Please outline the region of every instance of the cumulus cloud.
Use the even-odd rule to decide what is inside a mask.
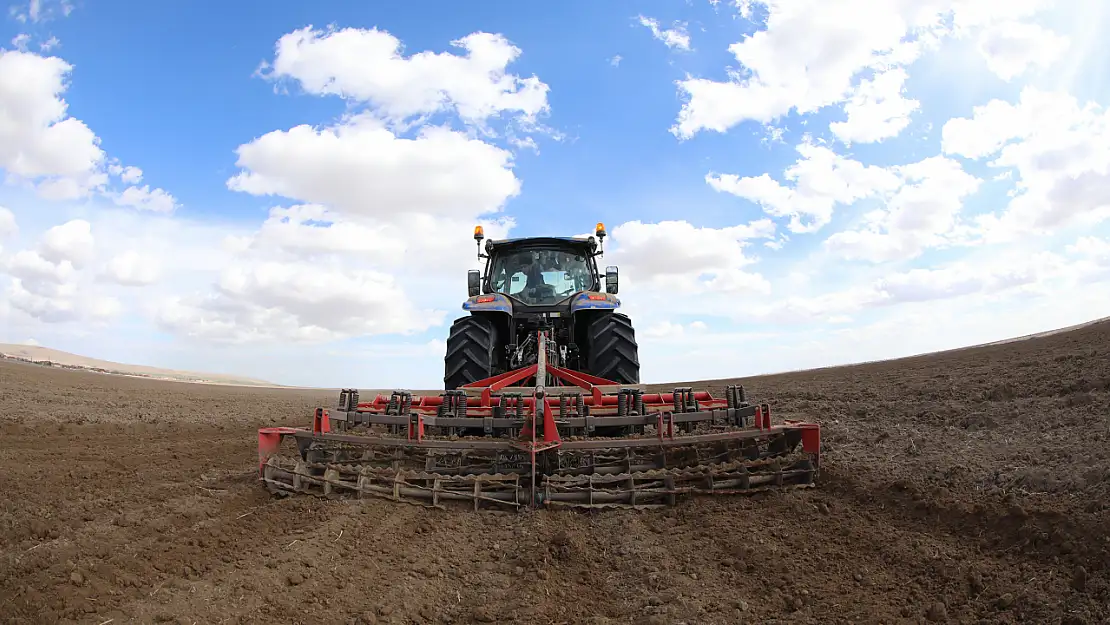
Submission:
[[[1110,266],[1110,240],[1091,236],[1085,236],[1079,238],[1073,243],[1067,246],[1066,251],[1070,254],[1078,255],[1085,258],[1106,261]]]
[[[66,285],[75,273],[73,263],[67,260],[55,261],[47,260],[39,252],[31,250],[22,250],[13,255],[8,262],[8,273],[13,276],[23,281],[36,283],[45,282],[61,285]]]
[[[1010,20],[995,25],[984,30],[978,39],[978,49],[985,59],[990,70],[1003,79],[1009,81],[1024,73],[1028,68],[1036,66],[1043,68],[1049,67],[1063,57],[1069,48],[1070,42],[1068,38],[1057,34],[1037,24]]]
[[[322,127],[302,125],[271,131],[238,147],[237,173],[226,181],[230,191],[294,202],[271,207],[267,219],[256,229],[224,238],[232,263],[218,271],[209,287],[161,298],[154,312],[161,326],[180,334],[219,342],[328,341],[352,337],[419,333],[444,322],[443,293],[463,288],[465,271],[475,262],[472,233],[475,222],[484,225],[488,237],[506,236],[514,221],[501,214],[504,205],[521,190],[510,151],[445,124],[428,122],[430,114],[452,113],[468,124],[504,113],[528,120],[546,109],[546,86],[535,77],[520,78],[505,71],[521,52],[503,37],[479,32],[452,43],[466,51],[465,55],[424,52],[402,57],[398,40],[385,31],[353,29],[318,31],[307,27],[281,37],[268,78],[296,80],[309,94],[341,96],[370,106]]]
[[[155,283],[159,276],[159,260],[149,255],[141,254],[134,250],[129,250],[113,256],[106,266],[103,277],[113,282],[126,286],[146,286]]]
[[[450,45],[465,51],[464,55],[426,51],[404,57],[401,41],[391,33],[375,28],[368,29],[350,28],[320,30],[308,26],[283,35],[277,42],[274,60],[263,66],[264,75],[274,79],[294,79],[306,92],[319,95],[334,95],[371,104],[383,118],[400,122],[411,118],[451,110],[468,122],[478,122],[503,113],[515,114],[531,120],[548,109],[547,96],[549,87],[534,75],[524,78],[507,72],[507,67],[518,59],[522,51],[502,35],[477,31],[454,41]]]
[[[134,185],[141,181],[143,176],[143,172],[140,168],[133,166],[124,166],[116,162],[112,162],[108,168],[109,173],[114,176],[119,178],[123,182],[130,185]]]
[[[971,118],[956,118],[947,122],[942,131],[942,146],[945,153],[976,159],[994,156],[988,165],[1017,173],[1016,192],[1005,209],[982,216],[977,223],[988,240],[1011,240],[1016,236],[1049,232],[1054,229],[1084,224],[1091,225],[1110,217],[1110,111],[1094,103],[1081,104],[1071,95],[1025,87],[1016,103],[995,100],[976,108]]]
[[[68,114],[68,103],[61,97],[68,87],[67,80],[74,66],[58,57],[35,54],[22,49],[0,50],[0,166],[13,180],[34,185],[40,196],[49,200],[71,200],[87,198],[94,194],[112,197],[116,194],[110,187],[111,178],[126,172],[129,180],[138,169],[121,166],[100,147],[100,139],[84,122]],[[130,188],[123,194],[130,205],[142,204],[144,208],[164,208],[168,195],[162,189],[143,188],[138,196]]]
[[[122,311],[121,303],[114,297],[100,293],[94,288],[88,288],[82,268],[91,261],[95,253],[94,240],[89,222],[78,219],[48,229],[41,237],[36,248],[17,251],[4,260],[4,269],[10,280],[6,295],[10,307],[30,317],[46,323],[77,321],[94,323],[112,319]]]
[[[862,80],[844,105],[847,121],[830,123],[830,130],[842,141],[848,144],[857,143],[872,143],[896,136],[910,124],[910,117],[920,106],[920,101],[904,97],[904,84],[909,75],[903,68],[894,68],[878,74],[873,78]]]
[[[768,15],[765,29],[729,46],[729,51],[743,67],[743,73],[737,72],[726,82],[691,77],[677,83],[687,99],[671,132],[686,139],[703,130],[723,131],[746,120],[769,123],[793,110],[801,114],[810,113],[842,100],[851,92],[853,77],[895,54],[904,54],[906,33],[934,25],[937,15],[936,2],[909,4],[883,1],[857,2],[850,12],[843,3],[820,1],[793,2],[766,0]]]
[[[748,120],[766,125],[791,112],[804,115],[844,101],[849,120],[838,125],[836,133],[857,141],[885,139],[898,133],[914,108],[913,101],[901,96],[901,76],[897,72],[946,39],[992,28],[984,33],[981,48],[996,68],[1013,66],[1018,53],[1012,39],[1033,37],[1051,48],[1060,44],[1043,33],[1032,35],[1027,27],[1012,25],[1014,21],[1031,16],[1051,4],[1046,0],[989,3],[972,0],[924,0],[917,2],[893,2],[889,0],[765,0],[740,4],[750,18],[752,4],[762,4],[768,13],[765,27],[727,48],[742,67],[723,81],[690,76],[677,83],[686,100],[671,131],[683,140],[705,130],[721,132]],[[878,115],[878,121],[869,122],[869,115]]]
[[[686,221],[666,221],[658,223],[626,222],[613,228],[611,249],[607,251],[607,257],[627,270],[629,278],[622,283],[637,293],[652,289],[658,292],[690,294],[709,291],[720,292],[733,292],[751,289],[768,291],[767,281],[757,273],[748,272],[743,268],[756,261],[745,254],[749,240],[774,237],[775,228],[770,219],[764,219],[747,224],[723,228],[697,227]]]
[[[127,206],[141,210],[146,210],[163,213],[173,212],[178,206],[175,198],[163,189],[156,188],[152,190],[147,184],[141,187],[135,186],[129,186],[121,193],[114,196],[114,201],[121,206]]]
[[[830,223],[835,205],[851,205],[861,199],[875,196],[897,188],[900,182],[896,174],[882,167],[866,165],[839,155],[830,148],[807,141],[796,146],[801,158],[783,172],[784,180],[794,183],[789,186],[783,185],[765,173],[754,177],[711,173],[706,176],[707,183],[717,191],[729,193],[759,204],[768,215],[775,217],[790,217],[789,228],[794,233],[815,232]]]
[[[520,193],[520,182],[511,170],[511,153],[465,134],[440,127],[426,127],[413,139],[399,137],[372,118],[361,116],[320,130],[302,124],[287,131],[276,130],[239,147],[237,165],[243,170],[227,182],[230,189],[260,196],[276,195],[302,202],[319,203],[343,213],[387,220],[407,214],[468,217],[498,210],[506,200]]]
[[[44,258],[54,263],[69,262],[75,266],[80,267],[88,263],[94,256],[94,240],[91,230],[91,224],[83,219],[75,219],[49,229],[45,233],[40,244],[40,251]]]
[[[806,294],[799,293],[764,301],[755,301],[735,312],[733,316],[742,321],[774,322],[780,324],[811,322],[881,308],[889,308],[907,304],[948,300],[970,296],[985,296],[1037,287],[1055,281],[1074,282],[1076,265],[1061,255],[1050,252],[1027,253],[1017,250],[1005,253],[965,259],[931,267],[897,271],[883,270],[880,276],[868,281],[853,283],[838,289]]]
[[[885,206],[867,215],[867,225],[859,229],[842,231],[832,235],[825,242],[825,247],[842,258],[867,260],[874,262],[905,260],[919,256],[926,249],[958,242],[969,236],[959,217],[966,198],[979,189],[981,181],[965,171],[957,161],[939,156],[908,165],[892,167],[888,169],[900,179],[900,186],[886,198]]]
[[[14,213],[6,207],[0,206],[0,239],[15,235],[18,231],[18,227]]]
[[[90,189],[106,182],[99,170],[105,156],[94,133],[81,121],[67,115],[67,105],[60,95],[66,89],[65,78],[73,67],[58,57],[46,57],[23,51],[0,50],[0,166],[11,174],[26,179],[51,183],[65,181],[71,184],[60,195],[66,199],[85,196]]]
[[[391,275],[368,271],[352,271],[345,268],[312,266],[301,263],[266,262],[250,266],[235,266],[222,273],[215,293],[195,298],[174,297],[160,308],[158,320],[167,329],[206,339],[235,342],[293,340],[316,342],[351,336],[418,332],[442,323],[444,312],[416,309]]]

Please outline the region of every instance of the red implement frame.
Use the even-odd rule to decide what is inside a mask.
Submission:
[[[267,463],[286,436],[296,436],[303,456],[307,447],[320,444],[355,445],[393,450],[391,454],[458,452],[499,453],[517,450],[529,456],[532,506],[538,491],[536,476],[548,478],[547,490],[563,481],[569,485],[574,476],[546,476],[537,459],[542,454],[587,454],[616,451],[630,455],[658,453],[663,461],[640,475],[652,475],[673,465],[668,455],[693,446],[714,446],[780,439],[794,440],[811,460],[814,479],[820,458],[820,427],[816,423],[788,421],[773,426],[768,404],[751,405],[745,401],[742,387],[729,386],[727,397],[717,398],[706,392],[681,387],[670,393],[647,393],[638,385],[622,385],[607,379],[547,364],[546,333],[538,333],[538,363],[475,382],[437,396],[415,396],[398,391],[389,396],[378,394],[372,401],[360,402],[356,389],[343,390],[335,413],[319,407],[314,414],[312,429],[280,427],[259,429],[259,470],[265,481]],[[616,438],[580,436],[565,441],[559,427],[589,434],[595,427],[654,428],[654,436]],[[429,437],[425,431],[430,425],[433,429],[456,428],[470,432],[485,428],[486,437]],[[361,425],[386,425],[395,435],[380,437],[346,434],[347,429]],[[510,437],[491,437],[492,432],[512,432]],[[694,433],[695,427],[708,427],[710,433]],[[693,479],[689,470],[680,478]],[[474,500],[477,507],[478,487],[476,482]],[[630,472],[633,461],[625,460]]]

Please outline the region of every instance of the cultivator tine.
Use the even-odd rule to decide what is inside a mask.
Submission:
[[[544,483],[544,503],[557,507],[577,507],[588,508],[611,507],[648,508],[674,505],[676,497],[695,495],[744,495],[786,488],[805,488],[814,486],[815,467],[809,459],[805,458],[786,463],[776,458],[756,463],[733,463],[726,465],[679,470],[660,470],[608,475],[548,476]]]
[[[410,471],[396,471],[349,465],[294,463],[274,457],[265,466],[263,479],[272,491],[283,493],[303,493],[329,498],[352,494],[358,498],[376,498],[442,509],[445,501],[470,501],[476,511],[484,503],[504,507],[517,508],[528,505],[520,476],[515,474],[491,474],[452,476],[430,472]]]

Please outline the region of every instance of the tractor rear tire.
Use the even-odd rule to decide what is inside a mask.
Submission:
[[[493,375],[493,368],[495,360],[496,333],[492,321],[484,317],[472,315],[456,319],[453,323],[448,337],[445,358],[445,372],[444,381],[446,390],[454,390],[463,385],[487,378]]]
[[[590,374],[611,380],[620,384],[639,384],[639,377],[638,347],[632,322],[628,316],[620,313],[605,313],[593,320],[588,327],[589,346],[588,351],[588,366]]]

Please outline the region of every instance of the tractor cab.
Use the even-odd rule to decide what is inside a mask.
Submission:
[[[468,277],[469,295],[472,299],[481,293],[509,296],[517,305],[550,307],[566,303],[573,295],[584,292],[601,292],[602,278],[595,259],[603,253],[594,237],[583,238],[561,237],[536,237],[486,241],[485,254],[479,252],[479,257],[486,260],[485,271],[470,270]],[[605,291],[613,295],[617,292],[617,267],[607,267],[605,274]],[[598,223],[595,233],[599,240],[605,237],[604,224]],[[479,225],[475,230],[475,239],[480,247],[484,236]]]
[[[510,296],[527,305],[553,305],[578,292],[598,290],[598,277],[592,259],[585,253],[570,246],[532,247],[521,246],[514,250],[508,248],[490,258],[487,271],[490,291]]]

